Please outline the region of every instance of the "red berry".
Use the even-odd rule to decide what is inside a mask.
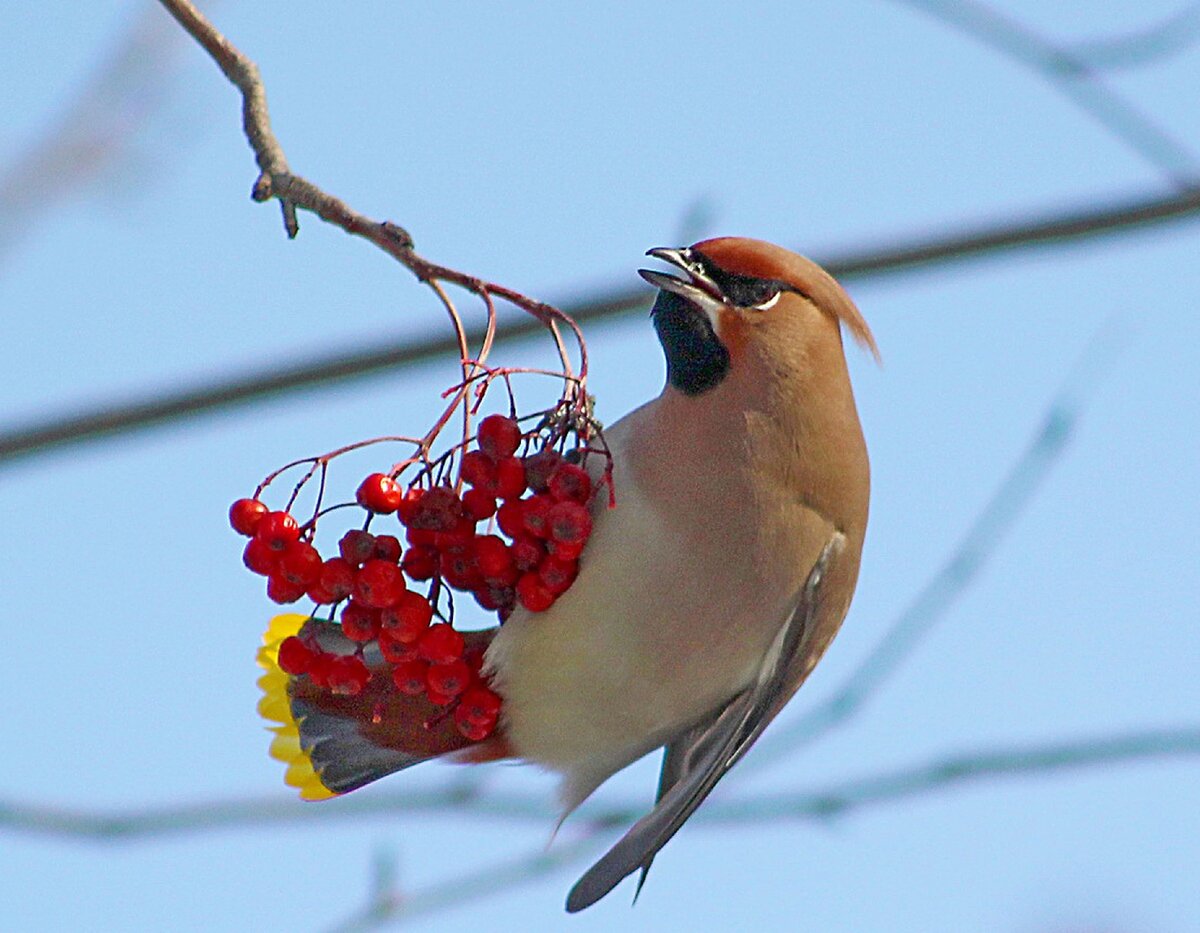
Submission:
[[[516,600],[515,590],[510,586],[486,584],[474,591],[475,599],[480,606],[486,610],[491,611],[509,610],[515,606]]]
[[[328,686],[329,678],[332,668],[339,656],[318,650],[315,655],[306,672],[311,681],[316,685],[322,687]]]
[[[246,567],[255,573],[262,575],[269,575],[276,569],[280,556],[279,552],[272,550],[265,542],[253,537],[247,544],[243,553],[243,561]]]
[[[285,511],[271,511],[262,516],[256,525],[255,538],[265,544],[272,550],[280,552],[299,539],[300,530],[295,518]]]
[[[267,507],[259,499],[243,498],[235,501],[231,506],[229,512],[230,525],[237,533],[248,537],[253,536],[260,521],[268,512]]]
[[[512,555],[509,548],[502,539],[495,535],[477,536],[471,544],[476,564],[485,581],[506,584],[516,581],[513,575],[515,569]]]
[[[463,504],[471,518],[477,521],[482,521],[491,517],[496,513],[497,505],[495,497],[483,489],[476,488],[466,491],[463,496]]]
[[[525,503],[520,500],[510,500],[501,505],[497,512],[497,522],[502,532],[511,538],[515,538],[525,533],[523,524]]]
[[[453,703],[455,698],[449,695],[432,692],[427,690],[426,695],[428,700],[434,705],[443,706],[448,706]]]
[[[430,627],[423,635],[418,643],[419,655],[432,663],[446,663],[458,659],[463,655],[465,644],[462,635],[446,623],[439,623]]]
[[[407,644],[415,644],[429,628],[433,615],[433,608],[426,598],[413,591],[405,591],[395,606],[383,610],[380,619],[382,631],[395,641]]]
[[[329,666],[329,671],[326,677],[328,688],[335,694],[353,696],[361,692],[366,685],[370,677],[369,671],[361,658],[352,655],[336,656]]]
[[[477,487],[489,487],[495,483],[495,468],[492,459],[482,451],[476,450],[465,453],[462,458],[460,469],[460,476],[465,483]]]
[[[556,600],[556,595],[545,585],[536,572],[530,572],[523,575],[517,582],[516,591],[518,599],[525,608],[532,612],[540,612],[550,608]]]
[[[404,493],[399,484],[390,476],[380,473],[372,473],[363,480],[356,493],[356,501],[364,508],[376,513],[389,514],[396,511],[403,501]]]
[[[280,669],[292,676],[296,676],[306,673],[316,656],[316,652],[299,637],[293,635],[283,640],[279,647],[277,658]]]
[[[427,689],[431,696],[439,694],[451,697],[457,696],[467,689],[472,679],[471,671],[465,661],[459,659],[445,663],[434,663],[430,665],[427,674]]]
[[[268,577],[267,586],[267,595],[272,601],[282,604],[295,602],[304,596],[306,588],[304,585],[291,582],[278,573],[273,573]]]
[[[483,581],[470,545],[451,547],[441,554],[439,566],[442,575],[449,586],[461,590],[472,590]]]
[[[496,465],[494,487],[488,490],[498,498],[509,499],[519,498],[526,490],[526,472],[524,464],[520,459],[513,457],[506,457],[499,460]]]
[[[490,723],[486,725],[475,724],[470,722],[464,718],[459,716],[456,709],[455,714],[455,723],[458,730],[464,737],[472,741],[481,741],[486,738],[494,731],[495,723]]]
[[[318,580],[307,588],[307,596],[317,604],[332,604],[337,602],[338,598],[330,591],[324,588]]]
[[[464,720],[478,724],[490,722],[494,723],[500,714],[502,703],[501,698],[491,690],[481,684],[476,684],[468,689],[462,694],[459,706],[456,712],[456,718],[459,714]]]
[[[401,502],[397,510],[397,516],[401,524],[408,524],[417,505],[424,494],[424,490],[418,487],[414,487],[405,491],[402,497]]]
[[[332,602],[340,601],[350,595],[353,589],[355,570],[354,566],[343,557],[334,557],[324,562],[318,579],[320,587],[333,596]]]
[[[536,492],[546,492],[550,478],[563,461],[562,455],[551,448],[546,448],[524,459],[528,487]]]
[[[565,544],[583,544],[591,534],[592,522],[590,514],[584,506],[572,501],[564,501],[556,504],[550,509],[546,520],[549,537]]]
[[[319,580],[323,565],[321,557],[315,547],[304,541],[296,541],[285,550],[279,560],[277,572],[290,582],[306,588]]]
[[[496,414],[485,417],[479,426],[477,439],[479,448],[495,460],[513,455],[520,444],[522,433],[517,421],[505,416]]]
[[[405,573],[415,581],[430,580],[436,573],[438,565],[436,552],[427,547],[414,546],[404,555],[402,566]]]
[[[367,606],[375,608],[386,608],[396,605],[406,589],[402,573],[396,564],[378,559],[370,559],[355,573],[353,596]]]
[[[395,563],[400,561],[402,553],[402,547],[398,538],[392,535],[385,534],[376,536],[373,557]]]
[[[343,558],[354,567],[358,567],[374,555],[376,542],[375,536],[363,530],[353,529],[344,534],[339,543],[339,552]]]
[[[558,501],[570,500],[585,505],[591,495],[592,487],[591,479],[587,471],[577,465],[563,462],[550,478],[548,486],[549,493]]]
[[[554,500],[545,494],[538,494],[523,502],[522,522],[524,533],[539,538],[545,538],[550,537],[549,514],[555,505]]]
[[[412,696],[418,696],[426,691],[426,676],[429,664],[422,660],[410,660],[401,662],[394,667],[392,674],[393,682],[401,693]]]
[[[437,549],[441,550],[468,545],[475,535],[475,522],[464,514],[451,528],[443,531],[434,531],[433,536],[433,546]]]
[[[537,574],[548,590],[555,595],[560,595],[568,589],[574,581],[577,574],[577,565],[575,561],[565,561],[558,557],[548,556],[538,567]]]
[[[394,665],[409,661],[416,660],[418,656],[415,647],[398,641],[388,635],[385,629],[380,635],[378,642],[380,653],[386,661]]]
[[[546,551],[544,543],[536,539],[525,536],[516,539],[511,546],[511,551],[516,569],[522,572],[528,572],[536,569],[544,558]]]
[[[447,531],[455,528],[464,514],[462,503],[455,492],[449,486],[437,486],[425,491],[414,506],[408,525],[412,528],[436,531]]]
[[[368,642],[377,637],[380,630],[380,610],[369,607],[357,601],[350,601],[343,610],[340,618],[343,635],[353,641],[363,643]]]
[[[552,539],[545,541],[547,551],[553,556],[565,561],[574,561],[578,559],[581,554],[586,542],[570,543],[570,544]]]
[[[421,529],[409,526],[406,530],[406,539],[409,545],[415,547],[433,548],[435,539],[437,532],[427,529]]]

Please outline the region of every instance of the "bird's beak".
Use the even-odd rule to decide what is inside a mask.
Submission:
[[[693,258],[690,249],[655,248],[647,251],[648,255],[678,268],[687,276],[686,280],[666,273],[647,269],[639,269],[639,275],[657,288],[677,294],[704,312],[715,322],[717,310],[725,306],[725,300],[718,285],[706,275],[700,262]]]

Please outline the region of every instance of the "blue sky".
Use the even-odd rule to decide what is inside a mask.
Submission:
[[[1156,169],[1021,66],[899,2],[717,4],[251,4],[228,0],[205,7],[264,71],[276,129],[293,167],[370,215],[403,223],[426,256],[553,301],[632,282],[647,247],[677,244],[698,204],[705,234],[747,234],[792,245],[817,258],[970,223],[1164,188]],[[780,724],[832,693],[947,555],[1040,424],[1045,408],[1101,326],[1113,328],[1120,354],[1091,394],[1074,441],[978,581],[856,719],[800,753],[722,784],[726,797],[826,785],[960,751],[1195,723],[1200,655],[1198,505],[1200,227],[1190,222],[1058,250],[1029,252],[851,284],[884,354],[881,368],[851,349],[851,365],[875,473],[872,519],[858,595],[841,637]],[[104,810],[287,794],[255,713],[253,649],[272,608],[241,564],[224,510],[277,464],[363,437],[420,430],[453,374],[452,360],[0,468],[8,686],[0,781],[2,800]],[[238,129],[238,98],[200,51],[180,42],[153,118],[136,129],[125,157],[95,185],[45,210],[0,262],[0,420],[6,425],[444,325],[434,301],[383,255],[308,216],[296,242],[282,237],[277,209],[250,203],[253,162]],[[772,929],[928,931],[1191,930],[1200,924],[1197,761],[1179,759],[990,783],[863,810],[832,823],[686,828],[663,853],[635,910],[625,888],[578,918],[560,912],[574,868],[415,923],[426,929]],[[170,837],[110,846],[4,831],[0,914],[18,929],[324,930],[363,904],[374,852],[393,852],[411,890],[537,849],[551,825],[426,814]],[[0,167],[27,150],[148,3],[48,1],[6,12],[0,78],[11,93],[0,135]],[[664,367],[646,315],[638,313],[588,329],[600,415],[610,421],[660,390]],[[1111,78],[1114,86],[1198,151],[1199,48]],[[1179,2],[1044,4],[1023,0],[1002,8],[1056,39],[1117,34],[1178,10]],[[603,799],[650,802],[657,765],[647,759],[612,780]],[[457,773],[435,764],[392,778],[362,795],[441,786]],[[527,768],[495,767],[487,786],[550,796],[553,783]],[[512,359],[538,361],[546,348],[527,342],[505,349]]]

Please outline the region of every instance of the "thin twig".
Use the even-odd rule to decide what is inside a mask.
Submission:
[[[141,130],[168,99],[170,70],[182,46],[178,32],[151,7],[138,12],[123,35],[81,85],[73,99],[48,126],[45,133],[0,172],[0,263],[11,255],[12,248],[28,237],[40,216],[59,204],[77,202],[82,194],[106,181],[110,187],[123,162],[128,162]]]
[[[412,236],[403,228],[391,222],[377,222],[353,210],[347,203],[329,194],[310,181],[290,171],[284,152],[271,127],[265,88],[256,64],[231,43],[189,0],[160,0],[163,6],[203,48],[242,94],[243,129],[261,171],[253,186],[252,197],[261,203],[275,198],[281,203],[287,235],[294,238],[299,232],[297,210],[306,210],[353,236],[362,237],[407,267],[422,283],[450,282],[478,296],[497,296],[536,318],[550,331],[564,359],[564,369],[571,364],[555,325],[567,325],[576,336],[580,355],[580,379],[586,378],[586,349],[577,326],[561,310],[500,285],[429,261],[415,252]]]
[[[1012,17],[976,0],[899,0],[906,4],[970,34],[990,47],[1027,66],[1151,163],[1180,191],[1194,190],[1200,183],[1200,161],[1179,141],[1166,132],[1136,107],[1103,83],[1087,59],[1076,56],[1068,47],[1056,45]]]
[[[328,933],[361,933],[387,925],[401,924],[425,915],[487,898],[495,894],[507,892],[520,885],[530,883],[583,860],[598,851],[608,835],[600,826],[590,826],[576,839],[549,849],[542,845],[521,856],[486,865],[473,871],[452,877],[408,894],[401,893],[389,899],[373,901],[364,908],[329,929]]]
[[[1124,34],[1107,38],[1078,41],[1060,46],[1074,59],[1083,63],[1091,70],[1112,70],[1138,67],[1158,62],[1191,46],[1200,38],[1200,3],[1192,3],[1160,21]]]
[[[229,378],[178,389],[154,391],[133,402],[104,404],[94,409],[0,429],[0,466],[71,447],[312,389],[340,385],[348,381],[386,373],[457,352],[456,336],[439,335],[360,347],[315,356],[285,367],[260,368]],[[987,224],[927,237],[911,236],[897,246],[862,249],[829,256],[821,263],[842,281],[863,281],[1032,247],[1053,247],[1200,217],[1200,190],[1170,196],[1152,195],[1115,200],[1090,208]],[[617,288],[562,305],[573,320],[593,322],[618,317],[648,306],[651,293],[643,287]],[[543,324],[527,317],[505,319],[495,327],[493,343],[499,345],[543,331]],[[469,329],[467,338],[474,344],[485,337],[485,328]]]

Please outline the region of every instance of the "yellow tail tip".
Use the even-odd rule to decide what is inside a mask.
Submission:
[[[307,616],[292,613],[275,616],[263,636],[263,646],[257,651],[257,663],[266,671],[257,681],[263,695],[258,704],[258,713],[271,724],[267,727],[276,734],[270,745],[270,755],[286,765],[285,783],[299,790],[301,799],[319,800],[337,796],[335,792],[325,787],[308,754],[301,746],[299,738],[299,723],[293,718],[288,693],[289,675],[278,666],[279,645],[287,638],[297,634],[308,620]]]

